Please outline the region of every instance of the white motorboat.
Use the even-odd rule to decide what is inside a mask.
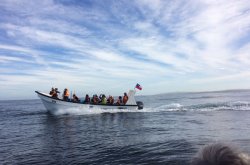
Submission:
[[[143,103],[139,101],[137,102],[136,102],[134,97],[135,93],[135,90],[130,90],[128,93],[128,100],[126,104],[124,105],[118,105],[112,104],[114,105],[104,104],[89,104],[77,102],[65,101],[59,98],[52,98],[49,94],[37,91],[35,91],[40,99],[41,99],[45,107],[49,112],[54,114],[55,113],[60,110],[65,110],[69,109],[72,110],[76,109],[79,110],[79,109],[84,111],[84,110],[96,108],[99,109],[125,109],[132,110],[143,109]]]

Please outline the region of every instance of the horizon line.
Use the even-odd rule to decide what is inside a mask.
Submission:
[[[221,92],[226,92],[241,91],[245,91],[243,90],[249,91],[250,89],[248,88],[246,89],[227,89],[221,90],[201,91],[184,91],[168,92],[155,94],[147,95],[138,95],[134,97],[136,97],[140,96],[141,97],[150,96],[154,96],[168,94],[180,94],[184,93],[182,94],[193,93],[206,93]],[[28,98],[26,99],[7,99],[9,100],[4,99],[0,99],[1,103],[3,101],[18,101],[33,100],[41,100],[38,98],[32,98],[28,99]],[[81,96],[80,98],[82,98]]]

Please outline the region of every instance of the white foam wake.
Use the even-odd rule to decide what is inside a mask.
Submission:
[[[118,109],[102,109],[98,108],[84,109],[73,108],[67,109],[62,109],[56,112],[55,115],[71,114],[72,115],[89,115],[93,114],[110,113],[118,113],[127,112],[125,113],[132,112],[162,112],[167,111],[165,112],[178,111],[198,111],[203,112],[201,111],[206,111],[233,110],[250,110],[250,104],[249,102],[241,101],[236,102],[213,103],[208,103],[202,104],[190,105],[186,106],[179,103],[171,103],[153,107],[147,106],[145,107],[141,110]]]
[[[110,113],[114,113],[131,112],[143,112],[143,110],[137,110],[121,109],[105,109],[97,108],[85,109],[75,108],[72,108],[68,109],[61,109],[55,112],[54,115],[62,115],[66,114],[75,115],[89,115],[93,114]]]

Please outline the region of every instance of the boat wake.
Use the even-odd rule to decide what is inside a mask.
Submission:
[[[241,111],[250,110],[250,102],[241,101],[238,101],[234,102],[226,102],[214,103],[210,103],[191,105],[184,105],[177,103],[173,103],[159,106],[154,108],[155,111],[223,111],[227,110],[236,111]]]
[[[189,105],[183,105],[179,103],[172,103],[153,107],[147,106],[144,109],[140,110],[119,109],[103,109],[99,108],[85,109],[72,108],[70,109],[61,109],[55,112],[54,115],[89,115],[107,113],[126,113],[131,112],[129,113],[154,112],[165,112],[163,111],[170,112],[174,112],[193,111],[197,112],[216,111],[245,111],[250,110],[250,102],[241,101],[237,101],[237,102],[207,103],[203,104]]]
[[[100,114],[103,113],[115,113],[132,112],[141,112],[144,110],[137,110],[121,109],[103,109],[99,108],[83,109],[85,110],[78,108],[72,108],[68,109],[61,109],[53,113],[55,115],[84,115]]]

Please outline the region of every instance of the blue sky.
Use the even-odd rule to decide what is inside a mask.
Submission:
[[[34,1],[30,0],[0,0],[0,86],[1,92],[0,99],[17,99],[36,98],[34,90],[49,91],[52,86],[57,87],[62,91],[66,87],[75,92],[80,96],[85,94],[102,93],[118,95],[134,87],[137,82],[144,88],[138,93],[142,95],[170,92],[195,91],[203,91],[250,88],[250,4],[248,0],[188,0],[137,0],[133,1],[121,0],[53,0]]]

